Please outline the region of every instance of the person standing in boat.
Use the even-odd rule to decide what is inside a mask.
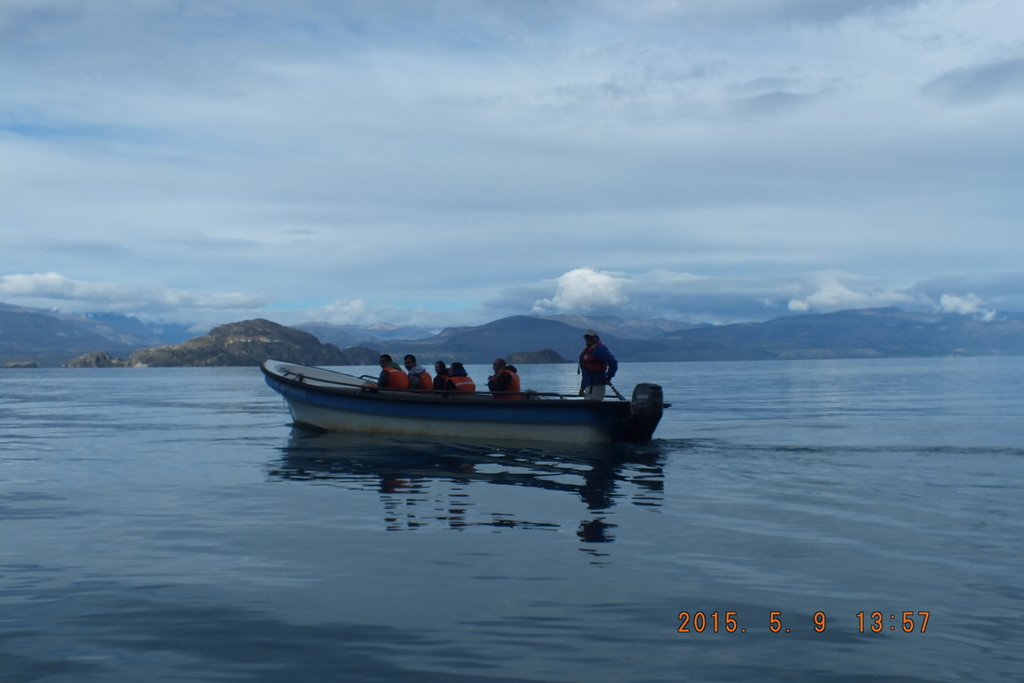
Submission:
[[[444,362],[440,360],[435,362],[435,376],[433,379],[433,389],[439,392],[444,390],[449,376],[449,370]]]
[[[449,376],[444,387],[447,391],[462,392],[476,392],[476,386],[473,380],[468,375],[462,363],[458,362],[452,362],[449,372]]]
[[[409,389],[409,380],[408,376],[397,363],[393,362],[392,357],[388,354],[381,354],[379,361],[382,369],[377,384],[378,388],[399,389]]]
[[[586,347],[580,355],[578,371],[582,376],[581,386],[579,394],[589,400],[603,400],[605,396],[605,387],[616,374],[618,367],[617,361],[608,349],[600,340],[599,336],[595,330],[591,329],[585,332],[584,337]]]
[[[501,358],[497,358],[492,365],[495,374],[488,378],[488,389],[492,392],[503,392],[495,394],[494,398],[499,399],[517,399],[521,398],[521,394],[517,393],[504,393],[507,392],[520,392],[520,379],[514,366],[507,365],[506,361]]]
[[[423,366],[417,364],[416,356],[408,353],[404,358],[404,365],[408,372],[408,388],[412,390],[433,390],[433,381],[429,374]]]

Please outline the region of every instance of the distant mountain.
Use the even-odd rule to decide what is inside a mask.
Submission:
[[[93,331],[101,335],[128,345],[135,345],[139,348],[161,344],[174,344],[186,341],[195,335],[189,332],[190,325],[170,323],[144,323],[135,317],[111,313],[87,313],[81,316],[66,316],[69,321],[92,327]]]
[[[75,356],[91,351],[102,349],[114,354],[125,356],[140,347],[113,340],[77,323],[26,309],[6,306],[0,312],[0,363],[24,361],[35,362],[42,366],[56,366]]]
[[[184,341],[190,337],[186,325],[144,323],[135,317],[106,313],[91,313],[82,315],[66,314],[55,311],[27,308],[0,303],[0,359],[5,362],[34,361],[42,365],[58,365],[73,357],[89,351],[104,350],[115,355],[125,356],[137,349]]]
[[[357,346],[375,345],[379,342],[391,340],[416,340],[428,338],[434,336],[434,332],[414,326],[400,326],[384,323],[367,326],[351,325],[338,325],[314,322],[306,322],[292,326],[296,328],[314,335],[322,342],[335,344],[341,348]]]
[[[368,348],[360,346],[344,348],[341,352],[340,362],[335,364],[339,365],[356,366],[360,365],[375,366],[379,365],[379,359],[381,352]]]
[[[551,349],[563,357],[576,358],[583,346],[582,333],[587,328],[576,328],[561,322],[537,317],[521,315],[505,318],[474,327],[447,328],[437,335],[425,340],[397,343],[391,346],[384,344],[385,350],[393,355],[416,354],[420,363],[427,364],[439,360],[469,363],[489,363],[496,358],[539,349]]]
[[[622,338],[602,333],[602,339],[620,361],[764,360],[969,355],[1024,355],[1024,318],[1005,315],[988,322],[967,315],[910,313],[896,308],[847,310],[835,313],[790,315],[765,322],[698,327],[667,332],[650,339]],[[527,316],[513,316],[475,327],[448,328],[431,339],[401,343],[388,350],[393,354],[416,353],[424,363],[439,360],[481,363],[531,349],[548,348],[569,359],[576,359],[583,347],[582,328],[546,318]]]
[[[1001,312],[988,322],[971,315],[908,312],[895,308],[849,310],[834,313],[789,315],[765,322],[710,326],[692,326],[663,332],[649,338],[638,337],[666,324],[655,320],[648,329],[633,320],[564,316],[577,325],[539,316],[512,316],[477,326],[447,328],[432,337],[411,340],[383,339],[351,343],[337,337],[346,350],[303,331],[262,320],[248,321],[218,327],[209,334],[180,344],[135,351],[143,338],[137,319],[71,316],[67,318],[0,304],[0,365],[16,361],[56,366],[89,352],[106,352],[111,358],[128,358],[132,364],[161,365],[256,365],[269,358],[319,365],[375,364],[379,350],[397,357],[413,352],[425,366],[437,360],[489,364],[495,357],[576,359],[583,346],[582,331],[593,326],[619,361],[763,360],[973,355],[1024,355],[1024,315]],[[423,334],[423,329],[384,326],[351,327],[361,333],[374,329],[376,334]],[[76,361],[87,366],[108,362],[104,357],[96,355]],[[598,325],[603,321],[633,336],[616,336]]]
[[[580,329],[593,329],[603,336],[607,335],[622,339],[649,339],[668,332],[704,327],[711,327],[710,324],[695,324],[658,318],[654,319],[627,319],[611,316],[589,316],[565,314],[558,314],[549,316],[533,316],[541,319],[555,320]]]
[[[897,308],[847,310],[833,313],[785,316],[761,323],[743,323],[665,333],[642,345],[625,343],[617,355],[634,360],[751,360],[938,356],[961,355],[1024,355],[1024,318],[1008,318],[986,322],[969,315],[907,312]]]
[[[209,366],[258,366],[268,359],[272,359],[310,365],[344,365],[347,359],[337,347],[331,344],[322,344],[311,334],[262,319],[255,319],[216,327],[206,335],[192,339],[181,344],[140,350],[132,353],[128,360],[130,366],[196,367]]]

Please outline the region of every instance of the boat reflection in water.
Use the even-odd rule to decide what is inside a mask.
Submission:
[[[436,524],[456,530],[482,526],[559,530],[565,526],[561,502],[535,495],[517,496],[514,500],[484,485],[530,488],[529,493],[562,492],[581,502],[586,512],[575,533],[586,543],[612,542],[614,525],[607,518],[612,507],[625,501],[638,506],[661,506],[663,486],[663,455],[656,442],[647,444],[523,445],[457,443],[419,438],[415,441],[391,437],[315,431],[295,425],[280,462],[269,473],[284,480],[330,484],[364,491],[377,490],[383,503],[387,530],[413,529]],[[538,519],[507,511],[509,507],[529,510],[527,516],[547,515],[550,519]],[[482,511],[483,506],[501,506],[498,510]]]

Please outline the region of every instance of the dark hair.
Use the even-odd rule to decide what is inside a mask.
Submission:
[[[389,363],[393,362],[392,357],[388,354],[381,354],[380,359]]]
[[[406,356],[405,354],[404,360],[411,360],[414,364],[418,363],[415,356],[411,354],[407,354]]]
[[[464,370],[464,365],[460,362],[453,362],[451,365],[451,369],[454,370]]]
[[[435,370],[439,364],[441,369],[442,370],[447,370],[447,367],[444,361],[440,360],[438,360],[434,362]]]

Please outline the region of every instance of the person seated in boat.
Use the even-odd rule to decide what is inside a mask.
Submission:
[[[520,390],[520,379],[514,367],[507,364],[503,358],[494,359],[492,366],[495,374],[488,378],[488,388],[492,393],[495,392],[494,398],[499,399],[518,399],[523,397],[518,393]]]
[[[416,356],[408,353],[404,358],[404,364],[408,374],[408,388],[412,390],[418,390],[420,391],[433,389],[433,381],[429,374],[423,366],[417,364]]]
[[[439,392],[444,390],[449,376],[449,370],[444,362],[440,360],[435,362],[435,376],[433,379],[433,389]]]
[[[379,361],[382,369],[377,384],[378,388],[397,389],[409,389],[409,380],[408,376],[397,363],[393,362],[392,357],[388,354],[381,354]]]
[[[468,392],[472,393],[476,391],[476,386],[473,380],[468,375],[462,363],[454,361],[451,365],[448,378],[445,385],[446,391],[459,393]]]

